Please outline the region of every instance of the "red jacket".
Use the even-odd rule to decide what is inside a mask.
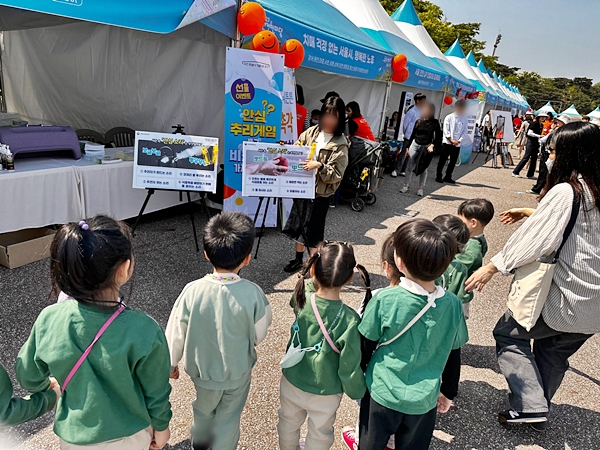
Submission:
[[[358,124],[358,130],[355,134],[355,136],[361,137],[368,140],[375,141],[375,137],[370,127],[365,119],[362,116],[357,118],[352,119]]]
[[[298,137],[304,131],[305,121],[308,114],[308,110],[301,105],[297,103],[296,104],[297,125],[297,129]]]

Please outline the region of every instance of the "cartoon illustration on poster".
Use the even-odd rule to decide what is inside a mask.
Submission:
[[[242,197],[243,147],[243,142],[279,142],[281,133],[282,119],[282,99],[284,95],[284,56],[234,48],[227,48],[226,62],[225,95],[224,178],[224,211],[241,211],[254,217],[258,203],[258,199]],[[277,213],[275,208],[270,208],[266,223],[267,226],[275,226],[277,222]]]
[[[314,199],[315,193],[315,171],[307,171],[302,168],[301,163],[311,158],[311,147],[301,146],[275,145],[271,144],[246,142],[244,145],[243,196],[286,198],[297,198]]]
[[[171,190],[181,190],[211,192],[216,193],[216,181],[219,146],[219,138],[186,135],[136,131],[134,153],[134,167],[133,188],[145,189],[149,188]]]

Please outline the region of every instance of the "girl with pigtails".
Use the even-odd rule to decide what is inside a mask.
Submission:
[[[369,274],[363,266],[357,264],[352,247],[345,243],[326,241],[317,248],[302,270],[291,301],[297,319],[292,327],[287,353],[281,362],[283,372],[280,391],[281,406],[278,426],[280,450],[296,450],[299,445],[301,427],[308,415],[308,431],[304,447],[311,450],[327,450],[334,444],[334,425],[336,414],[344,393],[354,400],[364,397],[366,387],[364,375],[361,369],[361,339],[358,330],[360,319],[355,310],[341,302],[340,295],[342,288],[352,281],[356,268],[366,286],[365,305],[371,298]],[[309,274],[312,278],[306,290],[305,279]]]

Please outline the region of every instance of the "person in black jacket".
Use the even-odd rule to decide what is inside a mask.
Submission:
[[[432,159],[434,149],[440,147],[442,140],[442,131],[439,122],[435,117],[435,106],[429,102],[423,109],[422,117],[416,122],[411,136],[409,142],[407,154],[408,158],[405,186],[401,189],[401,193],[405,193],[409,190],[413,169],[416,175],[419,175],[419,187],[417,191],[417,196],[424,196],[423,189],[425,185],[427,177],[427,169]]]
[[[512,174],[513,177],[520,178],[520,173],[530,159],[531,161],[527,173],[527,178],[534,179],[540,145],[539,140],[541,136],[543,128],[542,124],[542,120],[545,120],[549,116],[542,111],[531,124],[528,129],[527,134],[526,152],[523,158],[515,168]]]

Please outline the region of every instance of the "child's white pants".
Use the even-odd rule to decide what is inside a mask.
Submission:
[[[61,439],[60,442],[60,449],[63,450],[148,450],[153,436],[152,427],[148,427],[130,436],[124,438],[91,445],[77,445],[68,443]]]
[[[280,389],[280,395],[281,407],[279,411],[278,433],[280,450],[299,450],[300,429],[308,415],[308,431],[305,443],[306,450],[329,450],[334,442],[334,424],[337,411],[340,405],[343,394],[331,395],[319,395],[304,392],[292,385],[286,378],[282,375]]]

